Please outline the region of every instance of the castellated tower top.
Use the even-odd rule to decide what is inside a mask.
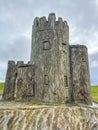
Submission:
[[[63,21],[63,20],[60,16],[56,22],[56,18],[55,13],[50,13],[48,17],[48,21],[45,16],[38,18],[40,17],[36,17],[34,20],[34,24],[33,27],[37,29],[38,32],[38,30],[49,29],[57,29],[55,28],[61,29],[65,29],[67,27],[68,28],[67,22],[65,21]]]

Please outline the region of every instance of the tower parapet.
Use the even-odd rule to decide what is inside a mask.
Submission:
[[[63,20],[60,16],[56,22],[56,17],[54,13],[51,13],[50,15],[49,13],[48,20],[47,19],[45,16],[38,18],[40,17],[36,17],[34,20],[33,26],[33,30],[38,31],[48,30],[49,28],[49,30],[53,29],[54,30],[58,29],[58,30],[62,29],[64,32],[65,30],[68,31],[69,29],[69,27],[66,21],[63,21]]]

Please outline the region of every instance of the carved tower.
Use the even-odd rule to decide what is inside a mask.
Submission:
[[[58,18],[58,21],[56,21],[56,18],[54,13],[50,13],[47,22],[46,17],[36,18],[35,17],[34,24],[32,30],[32,40],[31,57],[30,61],[35,64],[36,68],[35,77],[36,87],[35,91],[36,95],[35,96],[40,100],[42,99],[43,101],[52,102],[64,103],[70,100],[70,73],[69,54],[69,27],[67,24],[67,22],[62,20],[62,18]]]

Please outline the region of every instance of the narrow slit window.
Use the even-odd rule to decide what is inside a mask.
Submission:
[[[67,76],[64,76],[64,81],[65,87],[68,87],[68,80]]]
[[[61,44],[66,46],[68,44],[65,43],[63,43]]]
[[[39,23],[37,21],[36,26],[39,26]]]
[[[48,75],[44,75],[44,84],[47,85],[49,84],[49,76]]]
[[[66,49],[67,44],[66,43],[62,43],[62,49],[65,53]]]

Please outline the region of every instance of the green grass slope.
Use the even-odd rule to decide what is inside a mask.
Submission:
[[[91,91],[93,100],[97,102],[98,102],[98,86],[91,86]]]
[[[0,94],[4,93],[3,92],[4,87],[4,83],[0,83]]]
[[[98,86],[91,86],[91,90],[93,101],[94,101],[98,102]],[[4,83],[0,83],[0,94],[2,94],[3,93]]]

